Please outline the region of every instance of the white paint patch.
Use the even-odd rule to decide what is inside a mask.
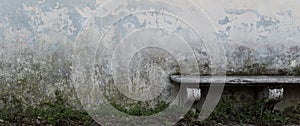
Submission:
[[[284,89],[282,88],[278,89],[269,89],[269,93],[268,100],[279,100],[283,97]]]

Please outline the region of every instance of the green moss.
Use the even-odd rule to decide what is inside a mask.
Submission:
[[[136,103],[129,106],[131,107],[128,107],[128,108],[123,105],[114,103],[112,103],[112,107],[113,106],[120,111],[127,114],[137,116],[147,116],[155,114],[160,112],[164,110],[169,107],[168,103],[164,102],[158,102],[155,106],[154,108],[150,107],[148,103],[144,104],[142,102],[138,102]]]
[[[6,108],[1,110],[0,115],[0,119],[4,120],[6,124],[20,124],[35,125],[39,124],[41,125],[45,124],[60,125],[80,125],[89,124],[93,121],[91,117],[85,112],[80,110],[76,110],[72,107],[68,106],[62,98],[61,92],[57,91],[56,92],[56,99],[54,102],[48,103],[43,103],[38,106],[39,107],[33,107],[31,106],[25,109],[21,106],[21,102],[16,99],[14,104],[18,105],[20,106],[9,107],[8,105]]]
[[[19,100],[13,95],[9,97],[8,96],[4,98],[5,97],[2,97],[2,101],[4,101],[4,105],[3,107],[0,111],[0,119],[9,120],[20,120],[21,118],[21,114],[19,114],[23,112],[23,107],[20,100]]]
[[[300,124],[300,104],[281,111],[262,111],[262,107],[264,103],[264,100],[259,100],[252,98],[242,98],[224,97],[219,103],[214,111],[206,121],[202,122],[202,124],[222,123],[223,124],[231,123],[236,124],[245,124],[266,125],[277,125],[296,124]]]
[[[293,72],[295,76],[300,76],[300,65],[297,66],[293,68]]]
[[[276,112],[266,111],[262,112],[263,100],[258,100],[244,96],[238,97],[223,97],[219,103],[214,111],[208,119],[202,122],[197,121],[197,117],[198,115],[191,111],[186,114],[184,119],[180,120],[177,125],[185,124],[186,125],[215,125],[219,123],[226,124],[229,122],[229,124],[244,124],[267,125],[275,125],[296,124],[300,124],[300,104],[296,106],[293,106],[281,111],[274,111]],[[75,110],[67,105],[64,101],[61,96],[61,92],[56,91],[56,100],[53,102],[40,104],[39,107],[29,107],[25,110],[20,106],[20,102],[14,97],[12,97],[15,105],[14,108],[9,108],[1,110],[0,119],[4,119],[6,124],[19,124],[36,125],[39,119],[39,124],[66,125],[87,125],[93,122],[92,118],[85,112],[81,110]],[[163,102],[158,103],[155,108],[146,107],[140,102],[137,103],[130,106],[132,107],[127,108],[121,105],[111,104],[120,111],[130,115],[141,116],[146,116],[155,114],[162,111],[170,106],[167,103]]]

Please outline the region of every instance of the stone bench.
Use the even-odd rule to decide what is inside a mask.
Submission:
[[[266,99],[265,104],[266,105],[262,106],[264,110],[268,110],[267,109],[272,111],[277,103],[283,98],[284,92],[284,86],[287,86],[300,84],[300,77],[298,76],[199,76],[179,75],[171,75],[170,80],[176,84],[183,85],[186,89],[186,102],[191,101],[196,101],[201,104],[203,104],[203,100],[206,97],[201,95],[202,91],[201,89],[205,88],[205,90],[207,90],[207,86],[216,86],[224,84],[228,87],[233,86],[239,86],[245,88],[249,86],[253,86],[255,87],[262,88],[261,92],[256,92],[256,93],[260,98],[264,98]],[[199,112],[198,107],[196,107],[196,108]]]

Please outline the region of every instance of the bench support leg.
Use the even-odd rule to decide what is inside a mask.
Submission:
[[[266,99],[262,110],[265,111],[267,110],[272,111],[274,110],[276,104],[283,98],[284,90],[282,87],[270,87],[265,89],[264,90],[264,98]]]

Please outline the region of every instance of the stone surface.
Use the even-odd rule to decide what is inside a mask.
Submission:
[[[176,83],[187,84],[200,84],[219,83],[234,84],[250,84],[259,85],[278,84],[299,84],[300,82],[300,77],[294,76],[184,76],[176,75],[172,75],[171,74],[170,79]]]

